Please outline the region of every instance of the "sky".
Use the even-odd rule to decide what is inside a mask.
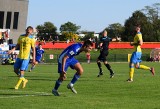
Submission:
[[[35,27],[38,25],[43,25],[45,21],[46,22],[51,22],[57,27],[57,31],[59,31],[60,26],[68,22],[71,22],[77,25],[77,26],[81,26],[80,31],[89,31],[100,32],[111,24],[115,23],[119,23],[123,25],[128,18],[132,16],[132,13],[138,10],[144,9],[146,5],[147,6],[151,6],[155,3],[160,3],[160,0],[29,0],[28,11],[28,15],[27,26],[31,26]]]

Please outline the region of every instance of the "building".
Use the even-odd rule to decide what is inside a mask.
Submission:
[[[28,12],[28,8],[29,0],[0,0],[0,29],[3,30],[1,29],[6,29],[10,31],[9,34],[9,39],[11,39],[7,42],[12,43],[13,41],[14,45],[16,43],[19,36],[19,35],[24,33],[26,28]]]

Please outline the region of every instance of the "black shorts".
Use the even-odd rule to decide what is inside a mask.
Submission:
[[[104,62],[107,61],[107,57],[109,53],[108,50],[102,50],[100,53],[99,57],[98,58],[99,60]]]

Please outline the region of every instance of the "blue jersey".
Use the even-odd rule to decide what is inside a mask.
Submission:
[[[40,47],[36,47],[36,61],[40,62],[41,59],[44,52],[44,50],[39,48]]]
[[[79,51],[82,46],[82,44],[78,43],[74,44],[73,44],[69,46],[60,54],[58,62],[58,73],[61,73],[62,71],[62,61],[63,57],[67,55],[69,58],[66,60],[65,69],[63,70],[67,71],[68,67],[72,67],[70,68],[74,69],[74,65],[79,62],[78,61],[78,60],[75,59],[74,56],[79,55],[80,51]]]
[[[73,44],[68,47],[60,54],[59,58],[59,62],[63,60],[61,59],[66,55],[70,58],[72,58],[80,53],[79,50],[82,46],[82,44],[78,43],[74,44]]]

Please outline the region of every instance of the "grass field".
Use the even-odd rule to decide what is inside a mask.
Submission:
[[[128,78],[128,73],[129,69],[128,67],[128,63],[110,63],[112,67],[116,73],[114,78],[110,79],[109,77],[109,73],[103,64],[104,75],[97,79],[98,69],[96,63],[87,64],[85,63],[81,63],[84,69],[84,73],[79,80],[75,85],[75,89],[77,90],[78,94],[74,94],[66,87],[74,75],[75,71],[68,69],[67,80],[63,82],[63,83],[59,89],[61,96],[57,97],[57,96],[52,95],[51,91],[58,77],[57,68],[57,64],[47,65],[42,64],[37,66],[32,72],[26,72],[25,76],[29,81],[25,89],[21,89],[17,90],[13,89],[17,82],[18,78],[13,72],[13,66],[5,65],[0,65],[0,109],[160,109],[160,80],[159,63],[157,62],[153,63],[146,62],[142,63],[149,66],[154,66],[157,74],[153,77],[149,71],[141,70],[135,70],[134,78],[134,82],[130,83],[126,82]]]

